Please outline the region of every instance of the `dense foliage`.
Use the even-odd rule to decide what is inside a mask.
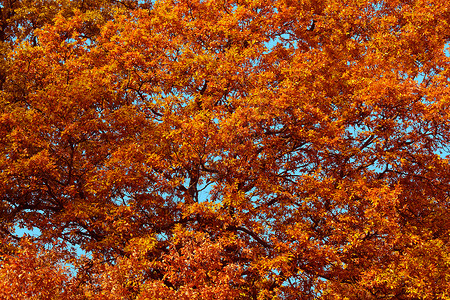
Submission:
[[[449,145],[450,139],[450,3],[446,0],[264,0],[186,0],[136,1],[2,0],[0,12],[0,299],[450,299],[450,185]],[[21,235],[23,227],[33,231],[34,235]]]

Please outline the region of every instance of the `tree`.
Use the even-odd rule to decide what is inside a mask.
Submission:
[[[449,299],[450,264],[449,165],[450,118],[449,77],[450,5],[444,0],[374,1],[365,0],[289,1],[161,1],[153,2],[8,1],[2,4],[2,63],[0,105],[0,217],[1,221],[0,286],[6,298],[131,299]],[[40,230],[36,237],[20,237],[15,232],[18,227]],[[48,278],[54,278],[50,291]]]

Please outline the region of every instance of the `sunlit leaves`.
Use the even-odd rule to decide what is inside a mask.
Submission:
[[[444,1],[181,1],[148,2],[50,1],[45,5],[32,1],[17,1],[5,8],[2,48],[0,99],[0,233],[5,242],[1,247],[0,283],[4,298],[129,299],[447,299],[449,275],[449,147],[448,4]],[[19,227],[37,231],[35,239],[20,238]],[[78,253],[67,251],[71,244],[79,248]]]

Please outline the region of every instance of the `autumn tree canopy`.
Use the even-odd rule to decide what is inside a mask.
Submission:
[[[450,299],[450,164],[450,3],[446,0],[264,0],[194,0],[126,1],[6,0],[0,4],[0,299]],[[21,235],[21,228],[32,230],[35,235]]]

